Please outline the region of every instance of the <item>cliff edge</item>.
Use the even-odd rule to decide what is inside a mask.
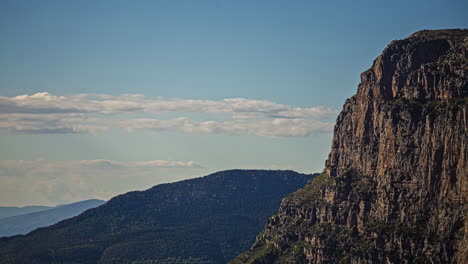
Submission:
[[[278,213],[270,218],[251,250],[237,257],[232,263],[394,263],[468,263],[468,167],[467,163],[468,129],[468,29],[454,29],[448,30],[420,31],[405,39],[391,42],[374,62],[372,67],[361,74],[361,81],[356,95],[347,100],[337,120],[331,150],[323,173],[310,181],[307,185],[284,199]]]

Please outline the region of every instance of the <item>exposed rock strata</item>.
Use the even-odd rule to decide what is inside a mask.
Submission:
[[[361,74],[361,81],[356,95],[347,100],[337,120],[332,146],[324,173],[311,181],[308,185],[284,199],[278,213],[270,218],[251,250],[236,258],[233,263],[468,263],[468,158],[468,30],[419,31],[406,39],[391,42],[370,69]]]

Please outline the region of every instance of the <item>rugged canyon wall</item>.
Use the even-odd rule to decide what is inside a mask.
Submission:
[[[236,258],[232,263],[437,263],[468,263],[468,208],[466,204],[468,197],[468,81],[468,30],[451,30],[420,31],[405,39],[391,42],[374,62],[372,67],[362,74],[357,94],[346,101],[335,126],[331,152],[326,163],[324,173],[310,181],[307,186],[283,199],[279,212],[270,218],[251,250]]]

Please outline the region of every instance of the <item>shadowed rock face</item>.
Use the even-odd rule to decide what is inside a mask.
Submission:
[[[417,32],[406,39],[393,41],[374,62],[373,66],[362,74],[357,94],[347,100],[337,120],[332,145],[324,173],[314,179],[305,187],[285,198],[278,213],[270,218],[251,250],[236,258],[232,263],[467,263],[468,241],[467,233],[468,167],[467,163],[468,129],[468,30],[439,30]]]

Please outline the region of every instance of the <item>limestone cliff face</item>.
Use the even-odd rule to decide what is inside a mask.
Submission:
[[[232,263],[468,263],[468,101],[468,30],[438,30],[417,32],[406,39],[391,42],[383,52],[374,62],[373,66],[362,74],[357,94],[347,100],[337,120],[332,145],[324,173],[310,182],[307,186],[285,198],[278,213],[270,218],[251,250],[236,258]]]

